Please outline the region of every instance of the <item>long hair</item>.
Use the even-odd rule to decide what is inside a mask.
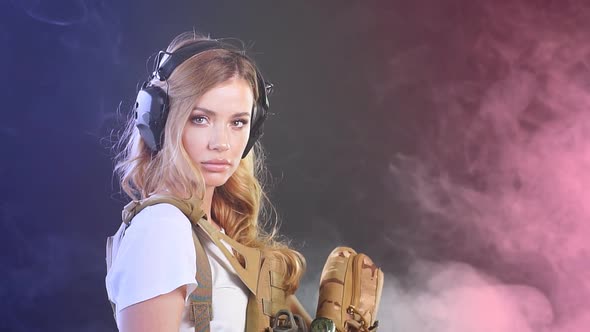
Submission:
[[[189,118],[195,100],[211,89],[233,78],[241,78],[251,86],[256,101],[259,95],[255,65],[239,51],[223,49],[212,49],[195,55],[178,66],[164,83],[154,78],[150,83],[167,91],[169,109],[165,127],[162,149],[156,153],[152,152],[139,135],[133,116],[129,118],[126,129],[119,142],[120,151],[115,158],[115,171],[119,177],[122,190],[132,199],[139,200],[154,194],[167,194],[197,203],[204,198],[205,183],[202,175],[198,168],[194,166],[182,142],[183,129]],[[254,147],[240,163],[237,169],[224,185],[215,188],[211,205],[211,215],[225,230],[227,235],[245,245],[263,250],[283,263],[286,270],[285,285],[289,293],[293,293],[299,286],[299,281],[305,269],[305,261],[302,255],[278,240],[275,226],[271,232],[266,232],[258,221],[261,214],[270,204],[259,179],[265,174],[263,151],[258,141]],[[193,32],[178,35],[167,48],[167,52],[173,52],[181,47],[208,39]]]

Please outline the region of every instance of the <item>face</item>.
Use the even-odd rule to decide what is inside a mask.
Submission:
[[[215,87],[197,99],[183,131],[182,139],[184,147],[195,166],[199,168],[204,178],[206,187],[210,188],[223,185],[237,169],[248,140],[250,129],[251,114],[254,101],[253,92],[247,81],[239,78],[234,78]]]

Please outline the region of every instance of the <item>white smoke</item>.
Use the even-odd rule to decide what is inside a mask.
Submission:
[[[553,318],[550,306],[546,298],[535,289],[527,286],[502,284],[476,271],[468,265],[459,263],[429,263],[422,261],[412,265],[409,276],[412,280],[412,285],[405,285],[399,280],[391,278],[386,280],[382,303],[384,310],[381,310],[381,329],[385,331],[462,332],[539,332],[544,331]]]

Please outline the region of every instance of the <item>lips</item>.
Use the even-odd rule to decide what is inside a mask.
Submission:
[[[222,172],[226,171],[230,168],[231,164],[226,160],[210,160],[201,163],[203,169],[209,172]]]
[[[216,159],[214,160],[210,160],[202,162],[203,164],[220,165],[228,165],[232,164],[227,160],[223,159]]]

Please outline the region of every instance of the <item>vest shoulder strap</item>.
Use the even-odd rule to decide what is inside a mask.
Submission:
[[[173,205],[183,212],[191,222],[194,225],[205,216],[205,214],[202,209],[198,206],[196,202],[178,199],[172,196],[157,194],[141,200],[133,200],[125,206],[122,212],[122,219],[125,224],[129,226],[132,219],[142,210],[146,207],[162,203],[167,203]]]
[[[210,322],[213,318],[212,303],[212,275],[207,255],[196,233],[197,229],[194,225],[192,234],[195,247],[197,271],[196,273],[197,287],[189,296],[191,302],[190,319],[195,323],[195,332],[209,332],[210,328]]]

